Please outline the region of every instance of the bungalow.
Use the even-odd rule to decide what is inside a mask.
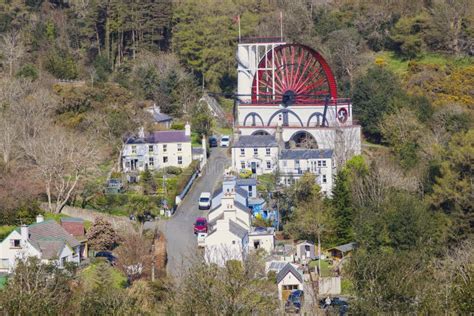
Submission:
[[[295,290],[303,290],[304,281],[302,273],[295,268],[295,266],[288,262],[278,273],[276,277],[277,281],[279,297],[282,301],[286,301],[291,292]]]
[[[45,221],[42,215],[38,215],[36,223],[29,225],[23,225],[10,233],[0,244],[0,272],[13,272],[17,260],[22,260],[32,256],[39,258],[43,263],[53,263],[62,268],[68,262],[79,264],[82,258],[81,253],[81,243],[64,229],[63,227],[53,220],[49,220]]]
[[[88,258],[88,246],[84,224],[84,220],[81,218],[67,217],[65,218],[61,218],[60,225],[71,235],[78,241],[80,242],[80,252],[81,258]]]
[[[273,251],[274,247],[274,241],[275,229],[272,227],[251,227],[249,233],[249,247],[255,250],[264,249],[269,255]]]

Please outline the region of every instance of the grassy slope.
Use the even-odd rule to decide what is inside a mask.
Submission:
[[[80,277],[82,281],[87,285],[85,286],[92,286],[94,283],[95,272],[99,264],[108,264],[101,261],[97,261],[99,262],[93,263],[91,264],[84,269],[80,272]],[[113,286],[117,288],[123,288],[126,283],[127,279],[121,272],[114,268],[112,269],[111,270],[111,277]]]

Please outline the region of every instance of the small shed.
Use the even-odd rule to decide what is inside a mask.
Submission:
[[[327,250],[331,255],[334,258],[343,259],[341,258],[346,257],[351,254],[353,250],[357,247],[357,243],[353,242],[349,243],[334,247]]]
[[[276,277],[278,287],[279,297],[282,301],[286,301],[291,292],[295,290],[303,290],[303,282],[304,284],[303,276],[291,263],[287,263],[278,273]]]
[[[309,241],[305,240],[301,241],[296,244],[296,254],[299,261],[303,261],[304,260],[309,259],[311,260],[316,258],[315,253],[315,244]]]

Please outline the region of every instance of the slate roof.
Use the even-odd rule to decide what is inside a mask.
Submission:
[[[52,259],[58,256],[60,251],[64,246],[66,244],[72,248],[79,246],[81,244],[60,225],[55,220],[49,220],[38,223],[35,223],[28,226],[29,238],[30,243],[36,248],[41,251],[43,259]]]
[[[298,280],[301,283],[303,283],[303,277],[300,272],[299,273],[296,269],[291,263],[287,263],[278,273],[276,277],[277,279],[277,283],[280,283],[285,277],[288,273],[292,273]]]
[[[239,195],[245,198],[249,197],[248,196],[248,192],[244,189],[238,186],[235,188],[235,192]]]
[[[280,159],[288,160],[292,160],[299,159],[297,160],[312,159],[330,159],[333,155],[333,150],[326,149],[322,150],[316,149],[294,149],[292,150],[282,150],[280,154]]]
[[[235,205],[237,209],[238,208],[248,213],[252,212],[251,211],[248,207],[235,200],[234,201],[234,205]]]
[[[236,184],[239,186],[256,186],[257,182],[258,181],[254,178],[249,178],[247,179],[238,179],[236,180]]]
[[[127,144],[133,144],[154,143],[152,144],[159,143],[179,143],[190,142],[190,137],[185,135],[185,131],[179,130],[171,130],[167,131],[158,131],[152,132],[145,136],[145,138],[142,138],[134,136],[127,138],[125,142]]]
[[[229,220],[229,231],[233,234],[237,236],[241,239],[243,239],[248,233],[247,229],[241,226],[237,223],[231,220]]]
[[[270,135],[248,135],[244,136],[240,136],[238,140],[234,143],[233,147],[237,148],[254,147],[275,147],[279,146],[274,136]]]
[[[343,253],[354,250],[356,248],[357,244],[358,243],[352,242],[350,243],[349,243],[338,246],[328,249],[329,250],[335,249],[341,251]]]
[[[165,122],[172,121],[173,118],[168,115],[167,114],[155,111],[153,111],[153,117],[155,121],[155,122],[160,123]]]

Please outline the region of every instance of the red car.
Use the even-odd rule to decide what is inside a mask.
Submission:
[[[203,217],[198,217],[194,225],[194,233],[196,234],[200,232],[202,232],[207,233],[208,229],[208,226],[207,219]]]

